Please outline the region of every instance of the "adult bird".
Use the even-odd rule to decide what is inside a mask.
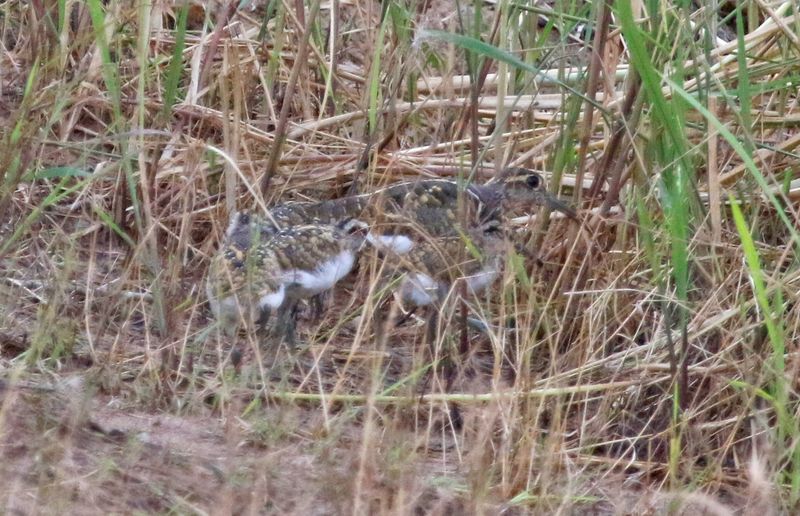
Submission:
[[[265,239],[284,228],[310,223],[334,224],[342,220],[356,218],[367,222],[371,229],[366,238],[374,245],[401,254],[410,251],[418,242],[432,238],[451,237],[486,224],[492,220],[501,221],[509,210],[518,206],[539,207],[545,205],[575,219],[575,211],[546,190],[545,181],[539,173],[527,169],[514,167],[505,169],[494,181],[486,184],[468,184],[461,187],[456,181],[444,179],[426,179],[396,183],[369,193],[318,202],[290,202],[273,207],[267,216],[258,216],[258,224]],[[463,213],[459,209],[459,199],[463,199]]]

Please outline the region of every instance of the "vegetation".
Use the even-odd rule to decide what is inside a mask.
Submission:
[[[800,505],[800,429],[798,383],[800,324],[798,103],[800,14],[795,2],[712,2],[696,10],[691,2],[602,2],[562,0],[544,4],[448,1],[320,2],[81,2],[0,2],[0,504],[10,512],[343,513],[779,513],[795,513]],[[521,211],[510,218],[519,252],[509,252],[503,280],[469,306],[489,330],[462,335],[457,306],[445,308],[432,354],[423,344],[424,330],[412,320],[395,328],[382,259],[367,255],[336,292],[322,321],[300,320],[301,348],[296,353],[243,332],[234,339],[217,331],[205,302],[204,274],[234,208],[262,209],[289,200],[333,198],[420,176],[485,181],[507,165],[543,170],[551,187],[580,210],[580,223]]]

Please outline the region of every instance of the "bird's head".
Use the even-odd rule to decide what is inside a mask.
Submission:
[[[348,218],[341,221],[337,224],[337,228],[345,233],[346,237],[352,245],[353,249],[360,249],[368,238],[370,231],[370,227],[366,222],[353,218]]]
[[[538,173],[528,169],[517,167],[509,167],[503,171],[495,184],[502,187],[504,201],[514,205],[532,204],[536,206],[547,206],[552,210],[558,211],[573,219],[577,218],[576,211],[547,190],[544,178]]]
[[[232,213],[229,224],[225,233],[225,245],[246,251],[255,245],[269,240],[278,232],[276,228],[262,217],[247,210],[240,210]]]

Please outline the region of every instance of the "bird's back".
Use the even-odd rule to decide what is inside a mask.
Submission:
[[[453,181],[441,179],[427,179],[420,181],[397,183],[371,193],[318,202],[293,202],[280,205],[270,210],[270,217],[260,217],[261,225],[276,233],[278,229],[307,224],[335,224],[350,217],[367,221],[374,229],[382,234],[418,234],[434,237],[458,235],[459,219],[459,186]],[[469,225],[473,223],[471,219],[475,217],[478,191],[469,187],[463,192]],[[495,191],[490,188],[484,189],[481,194]]]
[[[403,270],[422,272],[437,280],[451,283],[458,278],[473,275],[484,269],[488,265],[501,260],[505,252],[503,236],[498,233],[484,234],[478,231],[471,231],[470,234],[434,239],[423,242],[414,247],[408,254],[401,257],[399,262]]]

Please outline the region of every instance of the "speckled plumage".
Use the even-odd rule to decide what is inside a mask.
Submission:
[[[338,272],[352,268],[357,248],[366,240],[389,256],[409,253],[398,261],[404,276],[399,293],[403,300],[417,306],[438,305],[456,281],[463,277],[470,291],[478,291],[490,284],[499,273],[505,254],[505,241],[498,228],[510,204],[548,205],[573,217],[575,212],[546,192],[540,174],[524,169],[506,169],[493,184],[459,186],[454,180],[432,179],[394,184],[371,193],[315,203],[289,203],[277,206],[264,216],[241,212],[234,215],[226,233],[225,244],[212,263],[207,288],[212,309],[225,327],[236,329],[240,320],[253,321],[259,314],[261,323],[277,306],[280,327],[286,326],[287,333],[292,329],[287,317],[298,299],[308,298],[328,289],[342,277]],[[356,236],[334,225],[353,218],[367,221]],[[465,210],[466,227],[460,223],[460,199]]]
[[[461,280],[466,281],[468,292],[475,293],[487,288],[500,274],[506,254],[506,241],[496,222],[491,222],[488,226],[474,228],[465,234],[421,242],[406,254],[398,257],[399,265],[403,278],[398,292],[403,303],[418,306],[434,305],[441,302],[455,283]]]
[[[228,331],[235,331],[242,319],[249,325],[258,317],[259,322],[265,323],[273,310],[278,310],[278,327],[291,340],[293,330],[290,312],[297,301],[327,291],[353,268],[358,250],[366,239],[366,224],[353,219],[337,226],[316,224],[290,227],[271,235],[264,234],[258,225],[259,221],[245,212],[239,212],[233,218],[227,231],[223,246],[211,261],[207,281],[207,294],[213,313]]]
[[[439,179],[426,179],[420,181],[397,183],[371,193],[315,203],[287,203],[271,209],[269,217],[259,217],[258,224],[265,236],[276,232],[281,228],[310,223],[334,223],[349,218],[356,218],[367,221],[371,227],[370,242],[395,242],[382,236],[405,235],[415,242],[429,238],[456,236],[462,229],[458,213],[459,185],[454,181]],[[511,168],[505,170],[495,182],[484,185],[469,184],[463,189],[465,202],[467,229],[480,226],[491,220],[500,220],[509,203],[530,204],[536,206],[546,204],[573,217],[575,212],[545,191],[543,178],[537,173],[526,169]]]

